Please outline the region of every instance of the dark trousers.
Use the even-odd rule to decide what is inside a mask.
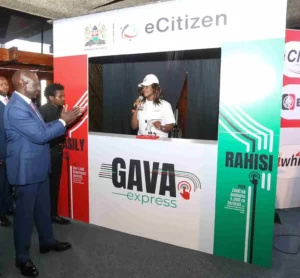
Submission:
[[[56,243],[54,239],[50,214],[49,178],[44,181],[44,182],[22,186],[15,186],[16,207],[16,211],[14,223],[14,235],[16,258],[22,262],[25,262],[30,259],[29,253],[33,223],[35,222],[38,231],[40,248]]]
[[[6,172],[6,168],[2,167],[0,167],[0,216],[2,216],[6,214],[9,210],[13,209],[13,205],[12,192],[11,186],[9,185]]]
[[[60,183],[62,168],[62,162],[63,154],[61,145],[56,147],[52,147],[51,150],[51,164],[52,172],[50,176],[50,186],[51,206],[51,216],[54,216],[58,215],[58,203],[59,195]]]

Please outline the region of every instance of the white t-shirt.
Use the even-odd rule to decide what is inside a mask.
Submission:
[[[168,138],[168,133],[162,131],[158,129],[153,126],[153,122],[160,121],[161,125],[174,124],[175,122],[175,118],[170,103],[164,100],[161,100],[161,103],[156,105],[151,101],[146,100],[140,107],[138,111],[137,119],[138,119],[139,126],[138,135],[149,135],[149,131],[150,132],[154,133],[161,138]]]
[[[6,107],[6,105],[8,101],[7,97],[5,97],[1,95],[0,96],[0,100]]]

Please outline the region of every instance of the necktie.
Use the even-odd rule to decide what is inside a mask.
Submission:
[[[40,120],[41,120],[41,119],[36,109],[34,104],[33,103],[32,101],[30,104],[30,105],[37,115]]]
[[[6,98],[4,98],[3,101],[5,104],[6,106],[8,103],[8,99]]]

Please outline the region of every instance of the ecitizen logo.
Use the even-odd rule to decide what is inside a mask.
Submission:
[[[216,15],[194,16],[185,15],[185,16],[162,17],[157,19],[155,23],[147,23],[145,26],[145,31],[148,35],[156,32],[160,33],[169,32],[198,29],[203,28],[215,27],[226,26],[227,24],[227,14],[218,14]]]
[[[228,18],[227,14],[224,14],[219,14],[211,15],[195,16],[187,15],[167,17],[161,17],[156,19],[155,18],[153,22],[149,22],[144,25],[142,34],[151,35],[159,33],[176,32],[186,31],[193,30],[198,30],[203,28],[207,28],[226,27],[228,22]],[[121,29],[121,36],[124,40],[128,40],[130,41],[137,37],[138,33],[139,33],[135,24],[127,24],[119,29]],[[141,24],[137,25],[140,27]]]
[[[295,94],[283,94],[282,97],[282,109],[285,110],[294,110],[295,108],[296,98]]]
[[[150,161],[143,161],[132,159],[129,160],[129,165],[126,165],[124,158],[113,158],[112,164],[102,164],[100,169],[99,176],[101,178],[111,179],[114,187],[121,190],[112,193],[116,195],[120,195],[125,197],[131,201],[139,201],[142,205],[147,204],[154,204],[161,206],[173,208],[177,208],[178,191],[183,200],[190,200],[192,197],[192,193],[202,188],[199,178],[193,174],[188,172],[180,171],[175,171],[175,165],[170,163],[165,163],[153,162],[151,166]]]
[[[121,27],[122,33],[121,31],[121,36],[122,38],[130,41],[135,38],[138,34],[138,33],[137,29],[135,25],[127,24],[122,28]]]
[[[296,78],[300,78],[300,42],[294,41],[292,41],[285,44],[285,58],[284,73],[287,77]]]

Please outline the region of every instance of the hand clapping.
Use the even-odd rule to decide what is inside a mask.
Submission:
[[[68,111],[68,105],[65,105],[61,113],[60,118],[65,121],[66,125],[69,125],[81,116],[83,111],[83,108],[75,106],[73,108],[71,111]]]

